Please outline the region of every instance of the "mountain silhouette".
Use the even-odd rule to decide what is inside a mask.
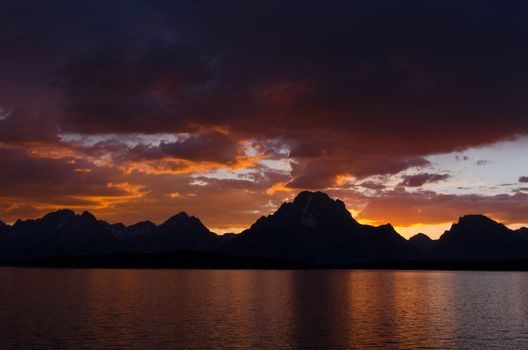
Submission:
[[[79,215],[70,210],[59,210],[36,220],[18,221],[10,228],[8,234],[4,236],[0,250],[2,260],[32,259],[55,255],[109,253],[116,251],[117,243],[109,228],[108,224],[97,220],[92,214],[85,212]]]
[[[160,225],[152,227],[149,222],[145,222],[132,226],[135,232],[141,229],[145,231],[141,234],[137,234],[130,238],[135,251],[146,252],[179,251],[193,251],[212,252],[220,250],[220,240],[218,236],[207,229],[198,218],[191,216],[184,212],[180,213],[170,218]]]
[[[434,246],[435,242],[428,236],[422,233],[419,233],[409,238],[409,242],[418,249],[424,253],[429,252],[432,247]]]
[[[140,236],[148,234],[154,231],[157,227],[155,224],[149,221],[142,221],[127,227],[124,227],[123,233],[128,236]]]
[[[208,255],[208,262],[231,261],[226,266],[240,266],[241,262],[251,261],[251,266],[279,266],[285,262],[299,263],[308,266],[350,266],[354,264],[379,264],[377,266],[411,266],[405,262],[458,261],[504,261],[528,258],[528,228],[513,230],[482,215],[465,215],[437,240],[433,240],[424,234],[417,234],[408,240],[399,235],[390,224],[375,227],[358,223],[339,199],[334,200],[324,193],[304,191],[298,194],[292,202],[282,204],[277,211],[256,221],[251,227],[239,234],[217,235],[205,227],[199,219],[182,212],[157,225],[149,221],[144,221],[128,226],[119,223],[111,224],[97,219],[89,212],[77,214],[70,210],[61,210],[47,214],[41,218],[32,220],[19,220],[12,226],[0,222],[0,262],[6,264],[69,256],[126,256],[127,261],[146,254],[165,254],[155,261],[167,261],[172,253],[178,253],[181,261],[186,261],[186,266],[204,266],[198,261]],[[112,258],[104,261],[116,261]]]
[[[523,237],[527,239],[528,239],[528,228],[524,227],[521,228],[515,231],[516,232]]]
[[[374,227],[360,224],[354,220],[342,201],[338,200],[332,200],[327,194],[320,192],[301,192],[292,203],[285,203],[272,215],[260,218],[257,222],[248,229],[226,243],[226,252],[251,256],[282,259],[291,259],[321,265],[339,265],[359,261],[384,260],[405,260],[418,258],[418,251],[389,225]]]
[[[206,252],[219,250],[220,238],[208,230],[197,218],[181,213],[172,217],[159,226],[147,221],[128,226],[121,224],[111,224],[97,220],[90,212],[85,212],[79,215],[70,210],[60,210],[48,214],[41,218],[35,220],[17,221],[12,227],[6,226],[0,232],[0,261],[9,262],[44,258],[53,256],[76,255],[96,255],[126,252],[200,251]]]
[[[451,229],[445,232],[434,245],[432,249],[432,256],[446,260],[496,260],[528,258],[528,239],[522,233],[511,230],[502,224],[498,223],[487,217],[482,215],[467,215],[460,218],[458,222],[452,225]]]

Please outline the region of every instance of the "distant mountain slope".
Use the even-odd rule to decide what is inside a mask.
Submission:
[[[133,251],[146,252],[188,251],[214,252],[220,250],[220,240],[218,236],[207,229],[198,218],[191,216],[184,212],[182,212],[170,218],[159,226],[152,226],[151,223],[145,222],[131,226],[127,231],[130,236],[125,238],[130,241]]]
[[[131,236],[139,236],[148,234],[153,232],[157,227],[155,224],[149,221],[142,221],[127,227],[125,229],[123,232],[126,236],[130,237]]]
[[[70,210],[60,210],[48,214],[39,219],[23,221],[19,220],[11,227],[7,226],[6,233],[0,233],[0,261],[9,262],[44,258],[53,256],[72,255],[90,255],[129,252],[208,251],[219,251],[220,238],[206,228],[197,218],[181,213],[171,218],[161,225],[157,226],[150,222],[143,222],[127,227],[121,224],[110,224],[98,220],[91,214],[87,212],[79,215]]]
[[[56,255],[71,254],[90,254],[115,252],[118,248],[115,238],[112,234],[108,224],[96,220],[94,216],[87,212],[79,215],[70,210],[61,210],[56,212],[50,213],[37,220],[17,221],[12,227],[2,243],[2,260],[33,259]]]

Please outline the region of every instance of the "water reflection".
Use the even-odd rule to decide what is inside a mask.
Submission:
[[[518,348],[528,348],[528,274],[511,272],[424,272],[402,271],[276,271],[192,270],[63,270],[2,268],[0,274],[0,349],[38,348],[79,348],[83,349],[120,348],[140,349],[241,348],[245,349],[336,348]]]

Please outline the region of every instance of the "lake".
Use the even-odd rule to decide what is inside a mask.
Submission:
[[[445,349],[528,348],[528,273],[521,272],[317,270],[283,271],[261,270],[153,270],[115,269],[50,269],[0,268],[0,349],[106,349],[319,349],[434,348]]]

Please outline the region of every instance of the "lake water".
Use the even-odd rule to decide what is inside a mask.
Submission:
[[[508,348],[528,349],[528,272],[442,272],[402,271],[278,271],[200,270],[34,269],[0,268],[0,349],[195,349],[307,349],[386,348],[403,349],[420,348],[463,349]]]

